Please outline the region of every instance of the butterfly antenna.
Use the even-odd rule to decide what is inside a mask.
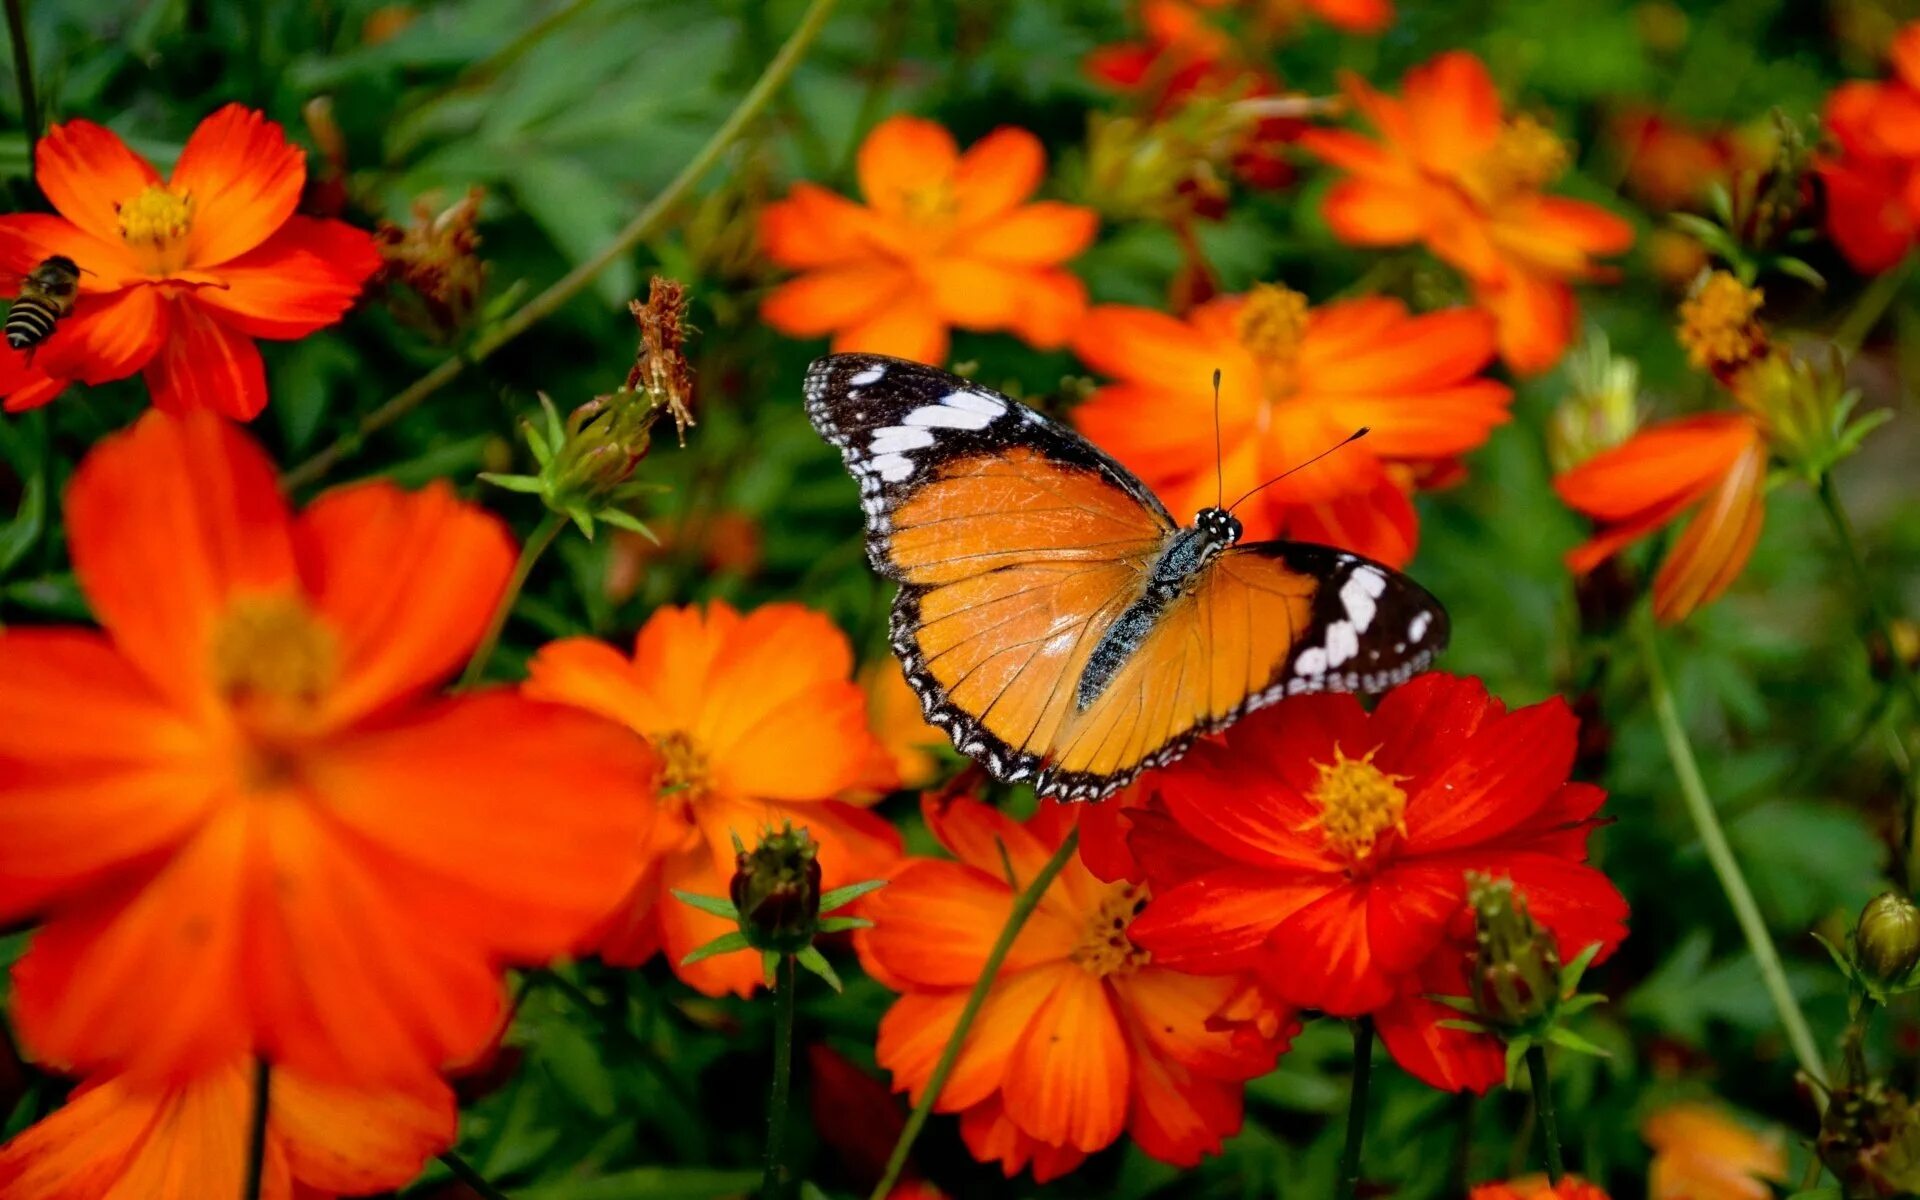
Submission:
[[[1229,513],[1257,493],[1312,465],[1368,434],[1371,428],[1363,426],[1336,444],[1248,491],[1226,509]]]
[[[1215,368],[1212,377],[1214,401],[1214,414],[1216,441],[1217,506],[1224,502],[1224,486],[1222,433],[1220,415],[1220,396],[1222,373],[1219,368]]]

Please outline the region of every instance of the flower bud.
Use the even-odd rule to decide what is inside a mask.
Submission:
[[[1549,456],[1555,473],[1563,473],[1598,454],[1622,444],[1633,435],[1639,423],[1639,367],[1634,360],[1613,355],[1604,332],[1592,330],[1568,359],[1569,390],[1552,415],[1547,435]]]
[[[818,847],[805,828],[796,829],[790,823],[778,831],[766,829],[752,852],[740,848],[728,893],[739,915],[740,928],[752,948],[793,955],[811,944],[818,930],[821,901],[821,868],[818,861]]]
[[[1744,366],[1730,382],[1734,397],[1759,423],[1775,456],[1810,479],[1819,479],[1831,467],[1854,452],[1866,434],[1891,415],[1890,410],[1877,410],[1855,420],[1852,416],[1861,394],[1847,384],[1845,365],[1835,350],[1821,363],[1778,349]]]
[[[1517,895],[1510,879],[1495,880],[1477,873],[1468,873],[1468,901],[1475,915],[1476,945],[1470,975],[1471,994],[1482,1020],[1496,1029],[1515,1030],[1527,1027],[1550,1013],[1559,1000],[1560,960],[1551,935],[1542,930],[1528,915],[1523,898]]]
[[[488,269],[477,253],[481,240],[476,230],[484,190],[476,186],[457,202],[436,213],[437,195],[425,195],[414,202],[410,223],[403,227],[383,220],[376,229],[388,281],[404,286],[405,292],[389,293],[390,305],[399,321],[443,345],[458,341],[472,325],[484,295]]]
[[[1763,290],[1747,286],[1727,271],[1714,271],[1700,277],[1680,305],[1678,338],[1694,368],[1710,371],[1721,381],[1730,382],[1743,366],[1767,353],[1769,338],[1757,315],[1764,301]]]
[[[1853,957],[1856,966],[1864,976],[1880,984],[1896,984],[1906,979],[1920,961],[1920,909],[1908,898],[1894,890],[1879,895],[1863,908],[1853,935]]]

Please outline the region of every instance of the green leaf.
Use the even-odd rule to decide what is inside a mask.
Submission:
[[[524,494],[540,494],[544,489],[541,481],[537,476],[521,475],[511,475],[488,472],[482,472],[476,477],[480,480],[509,491]]]
[[[1596,942],[1588,946],[1572,960],[1563,967],[1561,975],[1562,996],[1570,997],[1577,991],[1582,978],[1603,946]]]
[[[821,933],[834,933],[863,928],[872,928],[874,923],[869,919],[855,917],[826,917],[819,920],[818,928]]]
[[[724,934],[690,952],[681,961],[681,965],[688,965],[719,954],[735,952],[751,947],[744,933],[735,930]]]
[[[734,905],[726,898],[710,896],[673,889],[670,894],[684,903],[701,911],[732,921],[739,920],[739,914]]]
[[[598,514],[599,519],[606,524],[640,535],[656,546],[662,545],[660,540],[647,525],[631,514],[616,508],[604,508]]]
[[[867,880],[833,889],[823,894],[820,899],[820,912],[826,913],[847,905],[859,897],[886,886],[886,880]]]
[[[845,990],[839,978],[823,955],[813,946],[809,945],[800,950],[795,956],[797,963],[823,980],[837,993]]]
[[[1435,1022],[1437,1027],[1452,1030],[1477,1034],[1491,1033],[1491,1028],[1478,1021],[1450,1018],[1446,1018]]]
[[[1532,1038],[1520,1035],[1507,1044],[1505,1054],[1505,1084],[1509,1087],[1515,1087],[1520,1074],[1520,1066],[1532,1044]]]
[[[780,955],[773,951],[762,951],[762,963],[765,983],[770,988],[776,986]]]
[[[1429,994],[1425,998],[1432,1002],[1439,1004],[1456,1011],[1472,1015],[1478,1013],[1478,1006],[1472,999],[1465,997],[1433,994]]]
[[[1611,1052],[1567,1028],[1563,1026],[1555,1026],[1547,1036],[1554,1045],[1595,1057],[1611,1057]]]
[[[1885,845],[1859,810],[1814,801],[1783,799],[1759,803],[1728,823],[1727,834],[1748,877],[1768,881],[1755,895],[1774,928],[1795,931],[1811,926],[1830,911],[1858,911],[1877,891],[1881,865],[1886,861]]]
[[[1598,992],[1573,996],[1558,1006],[1557,1015],[1561,1017],[1573,1016],[1605,1001],[1606,997]]]

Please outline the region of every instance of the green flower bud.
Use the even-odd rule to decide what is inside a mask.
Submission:
[[[1891,890],[1878,896],[1863,908],[1853,935],[1853,955],[1856,966],[1864,976],[1880,984],[1896,984],[1905,979],[1920,962],[1920,908],[1904,895]]]
[[[1470,977],[1472,997],[1481,1019],[1494,1029],[1519,1030],[1532,1025],[1551,1013],[1559,999],[1561,964],[1553,938],[1530,918],[1510,879],[1494,880],[1476,873],[1468,873],[1468,901],[1475,914],[1476,946]]]
[[[811,944],[819,930],[822,872],[818,860],[818,847],[804,828],[796,829],[789,824],[779,831],[766,830],[754,850],[740,849],[729,890],[741,931],[753,949],[793,955]]]

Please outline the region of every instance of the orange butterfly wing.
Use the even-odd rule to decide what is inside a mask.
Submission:
[[[1090,700],[1079,693],[1095,651],[1144,595],[1154,564],[1180,532],[1156,497],[1130,473],[1076,434],[1005,396],[929,367],[879,356],[851,354],[823,358],[808,372],[808,414],[859,482],[874,568],[902,584],[893,609],[892,644],[931,721],[945,728],[958,748],[1010,783],[1031,778],[1040,794],[1095,799],[1122,786],[1145,768],[1179,757],[1193,738],[1294,690],[1384,688],[1422,668],[1444,641],[1444,614],[1424,589],[1389,569],[1328,548],[1284,542],[1232,549],[1210,561],[1125,651],[1120,666]],[[1385,632],[1393,620],[1434,625],[1416,650],[1394,650]]]

